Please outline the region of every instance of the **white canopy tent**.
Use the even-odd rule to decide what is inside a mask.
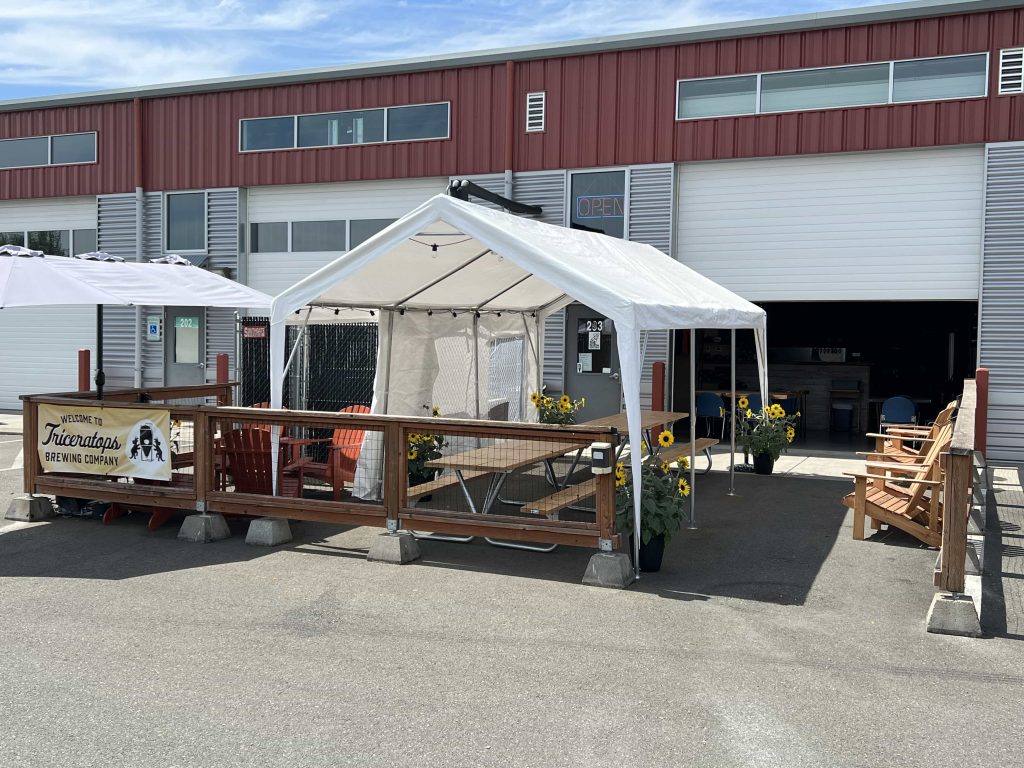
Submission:
[[[339,320],[365,318],[372,312],[380,313],[381,337],[373,411],[379,413],[403,413],[399,408],[418,408],[429,389],[399,392],[395,374],[401,371],[404,388],[410,377],[418,383],[438,373],[440,362],[422,358],[430,353],[423,341],[445,321],[444,335],[462,337],[467,355],[461,375],[472,384],[466,411],[479,416],[481,403],[480,333],[507,333],[513,326],[523,328],[522,337],[530,352],[523,379],[539,390],[543,317],[576,300],[612,320],[616,331],[622,385],[631,445],[640,445],[641,336],[646,331],[672,329],[752,329],[755,333],[762,400],[767,403],[765,360],[765,311],[650,246],[588,232],[553,226],[438,195],[368,240],[275,297],[271,312],[271,399],[273,407],[281,407],[285,368],[285,324],[291,319],[315,316],[318,321],[328,320],[335,309]],[[631,451],[632,474],[637,483],[640,477],[640,451]],[[638,495],[634,513],[638,530],[640,512]],[[421,415],[421,410],[407,410],[404,415]]]

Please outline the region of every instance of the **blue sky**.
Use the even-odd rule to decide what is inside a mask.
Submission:
[[[0,99],[111,88],[484,49],[815,11],[872,4],[861,0],[764,0],[635,0],[629,3],[559,0],[481,0],[472,3],[429,0],[383,4],[341,0],[103,0],[0,0],[0,21],[5,31],[5,49],[10,53],[0,65]]]

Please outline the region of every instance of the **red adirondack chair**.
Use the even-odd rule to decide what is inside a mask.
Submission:
[[[264,495],[274,495],[272,482],[273,472],[271,432],[265,429],[249,427],[225,432],[222,439],[224,452],[236,492]],[[286,472],[279,472],[278,496],[301,497],[304,478],[302,467],[295,467]]]
[[[320,478],[332,486],[334,500],[340,500],[345,482],[353,483],[356,465],[362,446],[365,429],[344,427],[335,429],[333,437],[317,441],[309,441],[309,443],[329,443],[327,462],[315,462],[312,457],[301,457],[287,466],[288,473],[297,468],[307,476]],[[353,405],[342,409],[339,413],[354,413],[369,414],[370,409],[362,405]]]

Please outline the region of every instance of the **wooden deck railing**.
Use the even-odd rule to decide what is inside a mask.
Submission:
[[[977,406],[976,381],[967,379],[958,410],[951,444],[948,452],[941,455],[943,475],[943,503],[942,542],[934,577],[934,585],[940,589],[954,593],[963,593],[965,584],[965,570],[968,541],[968,524],[972,501],[972,484],[974,475],[975,425]]]
[[[81,405],[88,393],[24,396],[25,491],[146,506],[379,527],[391,530],[412,529],[440,534],[619,549],[622,539],[615,529],[614,474],[592,475],[585,451],[594,443],[618,444],[618,432],[608,427],[560,426],[426,417],[414,418],[353,413],[307,412],[174,403],[214,397],[230,402],[231,384],[109,392],[99,406],[148,409],[163,401],[189,438],[171,452],[176,482],[166,485],[141,484],[122,478],[42,473],[37,452],[38,405],[46,403]],[[333,436],[344,430],[366,432],[362,451],[377,451],[381,468],[378,498],[355,498],[349,475],[338,498],[323,473]],[[425,435],[439,436],[446,456],[474,450],[483,454],[482,469],[463,469],[464,483],[457,482],[451,469],[430,502],[408,472],[414,437]],[[269,449],[248,450],[246,459],[232,435],[252,435],[255,429],[278,436],[283,466],[274,492],[265,476]],[[492,479],[499,476],[508,482],[495,488]],[[497,456],[493,472],[485,460]],[[251,482],[239,483],[244,473]],[[321,473],[313,478],[313,466]]]

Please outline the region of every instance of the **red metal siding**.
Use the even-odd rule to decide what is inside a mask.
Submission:
[[[71,196],[130,191],[134,190],[132,154],[134,145],[131,127],[131,101],[102,104],[23,111],[0,114],[0,138],[16,138],[43,135],[91,131],[97,131],[97,162],[92,164],[0,170],[0,200],[43,197]]]
[[[532,170],[722,159],[1024,140],[1024,97],[997,96],[998,49],[1024,44],[1024,9],[716,41],[524,63],[517,68],[516,91],[547,90],[548,130],[541,134],[524,134],[523,117],[517,113],[516,170]],[[981,99],[685,121],[675,121],[675,87],[678,79],[980,52],[990,51],[990,97]],[[523,96],[517,100],[517,112],[525,110]]]
[[[144,102],[146,188],[153,189],[179,189],[343,181],[483,173],[501,170],[504,129],[505,70],[503,65],[479,67],[155,99]],[[336,148],[239,153],[239,120],[243,118],[433,102],[451,101],[451,139]]]

